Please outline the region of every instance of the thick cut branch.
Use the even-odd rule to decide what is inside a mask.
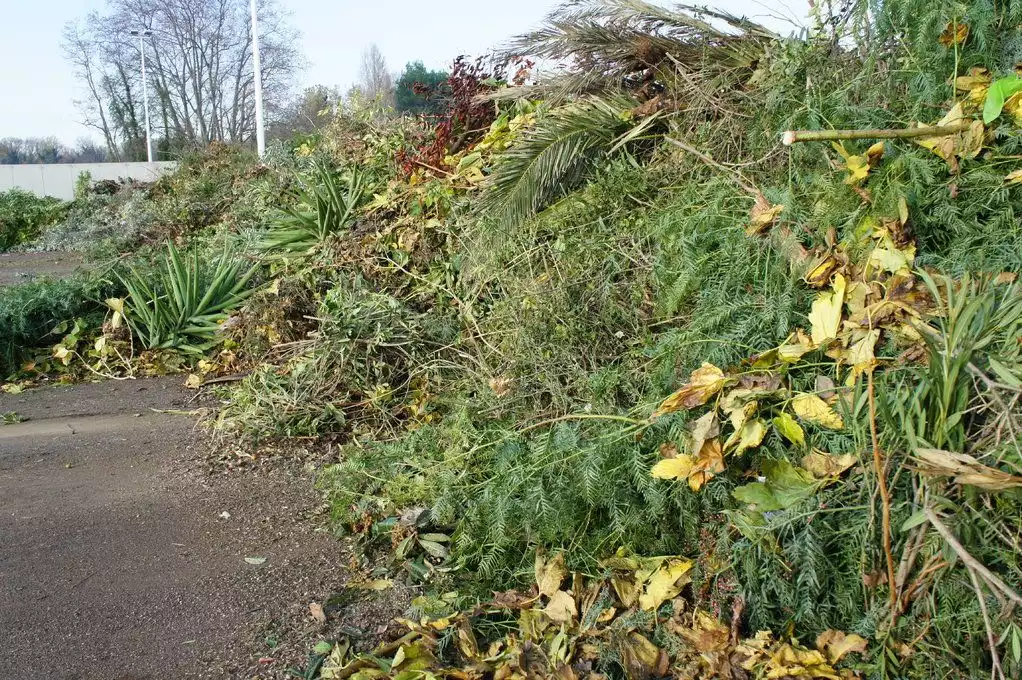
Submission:
[[[971,125],[970,121],[953,125],[896,129],[833,130],[812,130],[784,131],[783,136],[783,144],[787,146],[800,142],[875,139],[896,139],[926,137],[940,137],[967,131]]]

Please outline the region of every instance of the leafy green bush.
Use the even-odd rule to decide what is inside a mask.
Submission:
[[[19,189],[13,189],[0,193],[0,253],[15,246],[31,241],[47,226],[59,220],[66,214],[68,204],[51,197],[39,197],[29,192]]]
[[[0,378],[6,377],[18,368],[19,363],[31,349],[51,346],[61,338],[53,331],[63,322],[82,317],[93,323],[101,323],[105,310],[101,300],[114,294],[115,290],[112,284],[95,278],[79,277],[57,281],[43,280],[5,288],[0,287]]]
[[[425,370],[420,366],[440,342],[423,318],[389,295],[367,291],[358,283],[344,283],[335,284],[323,297],[316,314],[320,325],[305,341],[292,343],[292,352],[283,365],[265,364],[244,380],[221,415],[221,425],[256,441],[275,437],[330,436],[363,429],[376,432],[392,430],[408,417],[414,405],[417,375]]]

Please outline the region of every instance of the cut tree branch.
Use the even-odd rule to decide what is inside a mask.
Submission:
[[[783,133],[783,143],[786,147],[799,142],[875,139],[896,139],[926,137],[940,137],[967,131],[973,124],[970,122],[941,126],[895,129],[834,130],[809,130],[787,131]]]

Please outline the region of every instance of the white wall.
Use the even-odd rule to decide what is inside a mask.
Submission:
[[[127,178],[143,181],[152,181],[161,175],[171,171],[177,167],[177,163],[170,160],[152,163],[140,162],[110,163],[0,165],[0,192],[15,188],[20,188],[39,195],[45,195],[67,200],[73,199],[75,182],[82,172],[90,172],[93,181]]]

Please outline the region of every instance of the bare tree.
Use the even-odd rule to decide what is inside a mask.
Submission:
[[[362,96],[371,101],[379,101],[389,107],[394,107],[394,89],[393,78],[387,68],[386,61],[376,44],[371,44],[363,53],[360,71],[360,78],[356,88]]]
[[[85,123],[101,131],[112,156],[122,154],[136,157],[145,149],[139,41],[131,30],[148,30],[146,49],[152,121],[158,148],[204,145],[212,141],[249,142],[254,136],[254,78],[252,62],[252,43],[247,0],[109,0],[105,14],[94,13],[65,29],[64,50],[82,85],[85,97],[78,103],[84,114]],[[275,0],[259,0],[261,64],[265,103],[270,111],[286,102],[301,59],[296,46],[297,38]]]

